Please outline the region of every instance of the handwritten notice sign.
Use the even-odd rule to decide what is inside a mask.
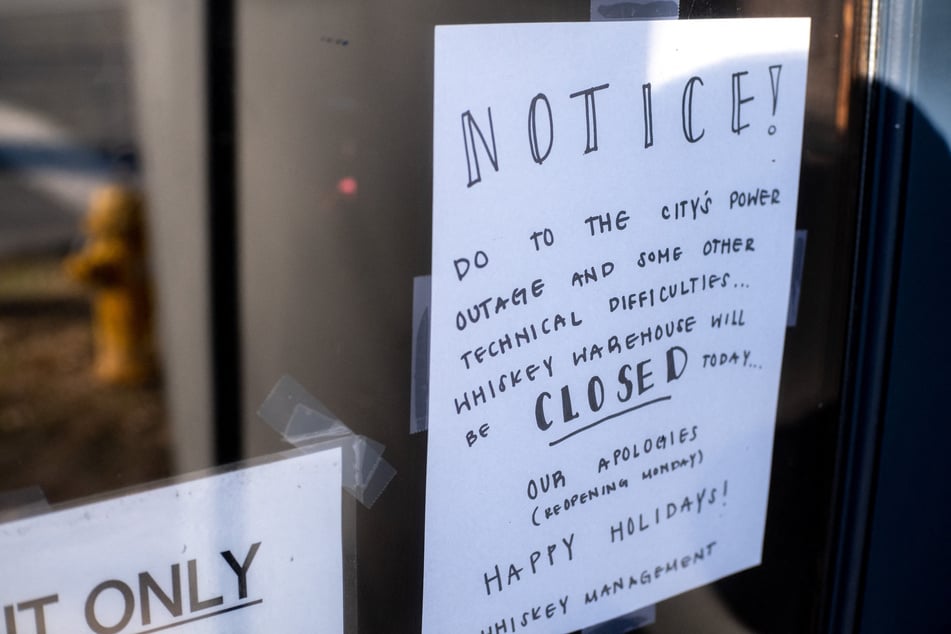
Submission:
[[[438,26],[435,41],[433,280],[424,610],[425,632],[566,632],[605,620],[760,563],[794,238],[807,64],[809,20]]]
[[[190,634],[213,633],[305,632],[338,633],[343,631],[340,449],[296,455],[295,457],[141,493],[0,525],[0,631],[4,634],[124,634],[172,631]]]

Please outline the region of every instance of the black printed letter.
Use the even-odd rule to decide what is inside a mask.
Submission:
[[[585,100],[586,128],[587,137],[585,154],[598,150],[597,127],[597,122],[595,100],[594,92],[601,90],[606,89],[610,86],[606,83],[601,85],[570,94],[570,98],[575,98],[583,95]]]
[[[468,188],[481,181],[481,174],[476,147],[475,136],[477,132],[489,159],[494,169],[498,171],[498,161],[493,122],[490,108],[488,108],[488,116],[492,149],[490,150],[487,142],[481,130],[468,110],[461,115],[462,125],[468,172]],[[473,177],[473,165],[475,174]]]
[[[693,131],[692,106],[693,102],[694,83],[699,83],[702,87],[704,84],[701,78],[697,76],[693,76],[688,81],[685,86],[682,99],[682,125],[685,138],[691,143],[696,143],[704,136],[705,130],[701,130],[699,136],[694,136]]]
[[[749,124],[741,124],[741,106],[746,103],[752,101],[755,97],[742,98],[740,81],[742,76],[748,74],[748,71],[733,73],[732,78],[733,111],[732,124],[732,131],[739,135],[741,131],[749,126]]]
[[[653,131],[652,110],[651,87],[650,83],[642,84],[642,92],[644,108],[644,125],[645,129],[644,144],[644,148],[650,148],[653,144]]]
[[[553,143],[553,124],[551,107],[546,95],[540,93],[532,99],[529,111],[528,128],[530,148],[534,162],[541,165],[550,153]],[[536,120],[536,106],[539,101],[543,101],[547,111],[548,125],[548,144],[543,156],[540,151],[538,139]]]

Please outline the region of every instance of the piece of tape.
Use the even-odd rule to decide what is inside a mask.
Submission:
[[[0,523],[11,521],[42,514],[50,510],[50,506],[43,491],[39,486],[34,485],[28,487],[0,493]]]
[[[590,11],[591,21],[622,20],[678,19],[680,8],[680,2],[676,0],[591,0],[591,7]]]
[[[382,456],[386,446],[364,436],[356,434],[325,406],[294,379],[285,375],[276,384],[258,410],[258,415],[286,441],[298,447],[340,447],[342,458],[342,487],[367,508],[371,508],[397,472]]]
[[[429,367],[430,357],[430,317],[431,295],[431,276],[414,277],[413,296],[413,327],[410,408],[410,433],[414,434],[426,430],[428,426]]]
[[[633,630],[653,624],[656,619],[656,606],[652,604],[636,611],[596,625],[582,629],[582,634],[625,634]]]
[[[258,410],[258,415],[280,435],[286,437],[290,434],[299,435],[300,431],[290,429],[291,419],[297,405],[304,405],[321,414],[327,426],[338,423],[349,432],[345,425],[327,408],[298,382],[288,375],[284,375],[277,382]]]
[[[789,300],[787,319],[787,327],[793,327],[797,325],[797,319],[799,307],[804,267],[804,260],[807,236],[807,230],[796,230],[795,236]]]

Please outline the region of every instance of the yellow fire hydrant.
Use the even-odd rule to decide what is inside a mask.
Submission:
[[[93,289],[93,334],[95,350],[95,375],[104,382],[111,384],[134,385],[145,383],[154,377],[155,365],[152,335],[152,315],[145,249],[144,222],[141,197],[131,189],[115,185],[101,187],[93,194],[89,211],[84,224],[86,242],[82,250],[65,261],[67,275]]]

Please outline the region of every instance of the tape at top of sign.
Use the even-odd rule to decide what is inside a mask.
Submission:
[[[356,434],[315,397],[290,376],[284,375],[276,384],[258,410],[258,415],[286,441],[298,447],[340,447],[342,455],[342,487],[368,509],[372,506],[397,472],[382,456],[386,446],[364,436]]]
[[[678,19],[680,8],[678,0],[591,0],[591,21],[625,20]]]

